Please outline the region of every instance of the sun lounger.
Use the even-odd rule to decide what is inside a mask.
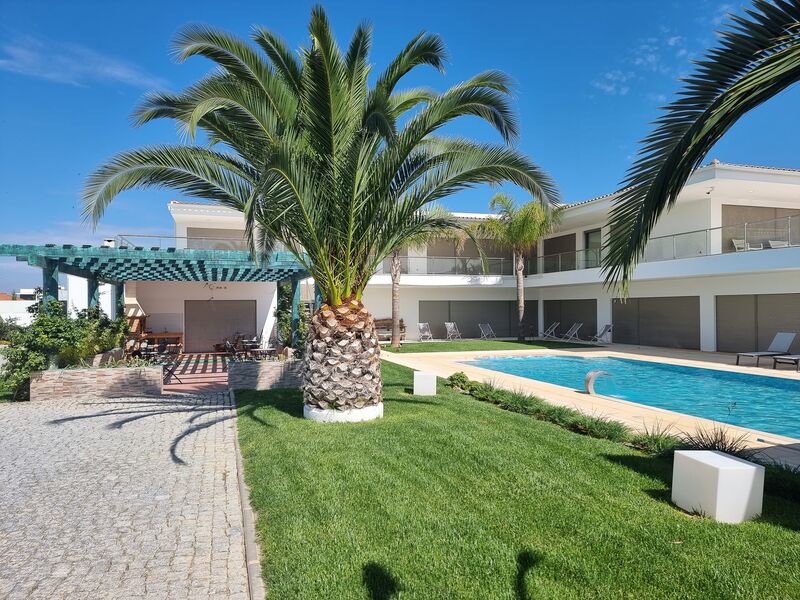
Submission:
[[[773,356],[773,369],[776,369],[778,364],[790,364],[795,366],[797,371],[800,372],[800,355],[781,355],[777,356]]]
[[[797,334],[792,332],[778,332],[773,339],[767,351],[747,352],[737,353],[736,365],[740,365],[740,357],[751,357],[756,359],[756,366],[759,366],[760,357],[771,357],[789,354],[789,350]]]
[[[789,247],[789,242],[784,240],[768,240],[767,244],[770,249],[783,248]]]
[[[732,239],[733,244],[736,252],[748,251],[753,250],[763,250],[763,244],[752,244],[743,239]]]
[[[434,340],[430,329],[429,323],[425,322],[423,323],[418,323],[419,335],[419,341],[425,341]]]
[[[495,339],[496,336],[490,324],[488,323],[479,323],[478,325],[481,335],[481,339]]]
[[[612,333],[613,325],[611,324],[606,324],[600,332],[590,338],[590,341],[597,343],[604,341],[604,337],[605,338]]]
[[[446,334],[446,339],[449,340],[462,339],[462,337],[455,322],[445,322]]]
[[[578,336],[578,332],[584,324],[582,323],[574,323],[565,334],[560,338],[556,338],[562,341],[575,341],[579,340]]]
[[[555,340],[559,339],[555,332],[559,326],[561,322],[554,322],[549,326],[542,332],[540,332],[538,337],[542,339],[553,339]]]

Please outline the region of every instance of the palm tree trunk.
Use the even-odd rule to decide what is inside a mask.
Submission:
[[[401,264],[399,251],[395,250],[391,256],[391,263],[390,267],[392,284],[391,293],[391,312],[392,322],[391,345],[394,348],[399,348],[400,344],[400,311],[399,296],[401,269]]]
[[[374,319],[360,301],[353,300],[337,306],[322,305],[314,315],[310,324],[306,347],[304,380],[302,386],[306,407],[341,410],[359,409],[380,404],[382,400],[382,383],[380,369],[380,347],[374,324]]]
[[[525,337],[524,318],[525,307],[524,290],[524,256],[520,253],[514,252],[514,258],[516,282],[517,294],[518,322],[518,341],[524,341]]]

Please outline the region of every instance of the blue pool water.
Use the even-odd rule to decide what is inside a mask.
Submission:
[[[608,376],[599,376],[595,383],[595,393],[687,414],[791,437],[800,437],[800,381],[794,380],[617,358],[590,358],[555,356],[485,358],[465,363],[492,370],[580,390],[584,389],[584,377],[591,370],[602,370],[608,372]]]

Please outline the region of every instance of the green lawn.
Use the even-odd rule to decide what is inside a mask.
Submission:
[[[440,386],[440,395],[429,399],[410,396],[411,370],[384,363],[385,419],[355,425],[322,425],[302,420],[301,394],[297,391],[237,392],[241,447],[263,555],[263,572],[271,598],[473,599],[664,598],[800,598],[800,504],[767,495],[762,520],[733,527],[683,513],[669,505],[670,459],[648,457],[620,444],[586,437],[473,399]]]
[[[538,340],[521,342],[515,341],[493,340],[461,340],[457,341],[437,341],[402,344],[398,350],[386,345],[381,346],[381,350],[404,353],[439,352],[478,351],[536,349],[585,347],[589,344],[580,344]]]

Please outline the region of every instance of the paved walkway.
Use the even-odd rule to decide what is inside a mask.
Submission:
[[[241,511],[236,462],[234,411],[228,392],[200,396],[178,396],[155,399],[56,400],[33,403],[0,404],[0,598],[97,599],[197,599],[206,598],[240,600],[248,598]]]

